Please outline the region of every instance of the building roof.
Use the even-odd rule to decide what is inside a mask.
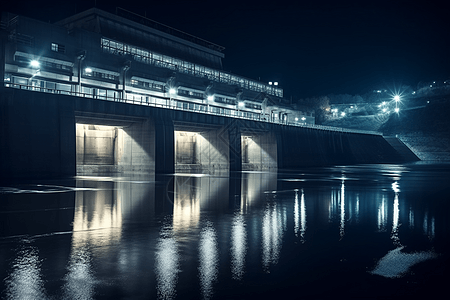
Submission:
[[[70,29],[74,27],[78,27],[99,33],[112,38],[111,34],[117,34],[120,30],[125,36],[128,31],[140,31],[144,33],[150,34],[195,48],[223,58],[224,54],[222,52],[225,48],[221,46],[184,32],[123,9],[119,8],[116,11],[117,15],[95,8],[93,8],[64,19],[55,23],[57,25],[64,26]]]

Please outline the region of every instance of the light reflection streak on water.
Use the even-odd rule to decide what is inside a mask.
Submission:
[[[294,233],[297,238],[300,235],[302,243],[303,242],[305,242],[304,237],[305,239],[306,227],[306,208],[304,196],[304,192],[302,189],[301,194],[301,199],[299,204],[298,197],[298,191],[295,191],[294,215]]]
[[[329,213],[328,217],[328,221],[331,223],[333,220],[333,219],[337,213],[337,209],[338,199],[337,191],[334,189],[332,189],[331,192],[331,199],[328,208]]]
[[[156,275],[158,299],[173,299],[176,295],[176,285],[178,280],[179,266],[179,262],[180,260],[178,250],[177,243],[170,228],[163,228],[161,231],[160,236],[157,243],[155,257],[155,271]]]
[[[299,209],[298,196],[298,192],[296,189],[295,193],[294,212],[294,233],[296,237],[298,237],[300,229],[300,218]]]
[[[344,180],[342,180],[341,188],[341,192],[340,197],[341,195],[340,204],[340,236],[342,239],[345,234],[345,189]]]
[[[63,294],[66,299],[94,299],[95,278],[92,270],[91,253],[86,243],[82,246],[73,248],[71,254],[67,270],[68,271],[64,279],[66,282],[63,287]]]
[[[179,176],[174,178],[175,182],[175,193],[173,213],[173,227],[175,231],[185,230],[188,228],[192,228],[198,224],[200,217],[200,192],[201,188],[200,183],[202,182],[193,177],[183,177]]]
[[[398,237],[399,217],[399,192],[398,183],[396,182],[392,185],[395,192],[395,194],[393,208],[393,223],[391,235],[391,238],[394,242],[394,244],[400,245],[399,236]]]
[[[357,194],[357,198],[355,210],[356,218],[356,223],[359,223],[359,209],[360,203],[359,194]]]
[[[414,212],[412,208],[413,207],[410,207],[409,214],[409,226],[412,230],[414,227]]]
[[[429,239],[433,239],[435,235],[435,221],[434,217],[431,217],[431,221],[430,219],[429,221],[428,212],[425,212],[424,216],[423,225],[423,230],[424,234],[428,236]]]
[[[246,228],[244,218],[241,214],[235,213],[233,220],[231,236],[231,262],[232,278],[236,280],[241,280],[244,273],[245,259],[247,247],[247,239]]]
[[[204,299],[210,299],[213,295],[213,282],[217,279],[218,273],[218,251],[217,236],[215,231],[211,223],[207,223],[200,233],[199,250],[199,271],[200,283],[202,294]]]
[[[431,220],[431,229],[429,233],[429,237],[430,239],[434,238],[435,234],[435,220],[434,215]]]
[[[380,232],[384,232],[386,230],[387,222],[387,201],[384,195],[378,208],[378,229]]]
[[[46,299],[47,297],[44,288],[44,282],[41,276],[41,262],[38,256],[38,252],[37,248],[30,245],[22,245],[17,252],[17,255],[12,264],[12,271],[9,276],[5,280],[7,299]]]
[[[283,217],[277,208],[277,203],[268,203],[265,210],[263,218],[262,231],[262,263],[264,271],[269,272],[269,268],[271,264],[275,265],[278,261],[282,243],[283,229],[285,225],[283,221]]]
[[[428,212],[425,212],[424,216],[423,227],[423,231],[426,235],[428,232]]]
[[[81,231],[105,228],[120,227],[122,226],[122,209],[121,199],[113,196],[113,192],[106,190],[94,191],[96,192],[88,191],[79,191],[76,193],[75,208],[73,227],[73,231]]]

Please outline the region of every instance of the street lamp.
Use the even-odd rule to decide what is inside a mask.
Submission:
[[[173,101],[172,96],[176,94],[176,89],[174,88],[169,88],[169,93],[170,99],[169,106],[176,106],[171,102]]]
[[[239,118],[240,114],[240,108],[241,110],[244,106],[246,104],[242,101],[238,101],[237,106],[237,113]]]
[[[398,102],[400,101],[400,97],[399,95],[395,95],[394,98],[395,104],[396,102],[395,112],[398,113],[399,111]]]
[[[35,60],[33,60],[30,62],[30,66],[34,68],[39,68],[40,64],[39,61]]]

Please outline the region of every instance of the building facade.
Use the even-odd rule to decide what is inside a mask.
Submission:
[[[296,125],[314,124],[314,118],[310,113],[297,110],[292,107],[287,99],[283,98],[283,90],[277,86],[225,72],[222,68],[223,47],[126,11],[120,10],[113,14],[94,8],[52,24],[7,13],[2,15],[2,78],[6,87],[32,90],[37,92],[56,93],[113,101],[119,101],[143,105],[157,106],[276,123]]]

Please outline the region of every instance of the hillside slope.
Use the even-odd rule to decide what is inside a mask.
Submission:
[[[402,110],[399,114],[381,115],[374,115],[351,117],[347,117],[327,122],[323,125],[347,128],[377,131],[382,132],[384,136],[397,136],[422,160],[450,161],[450,101],[446,99],[442,99],[439,101],[432,102],[426,105],[416,107]]]

